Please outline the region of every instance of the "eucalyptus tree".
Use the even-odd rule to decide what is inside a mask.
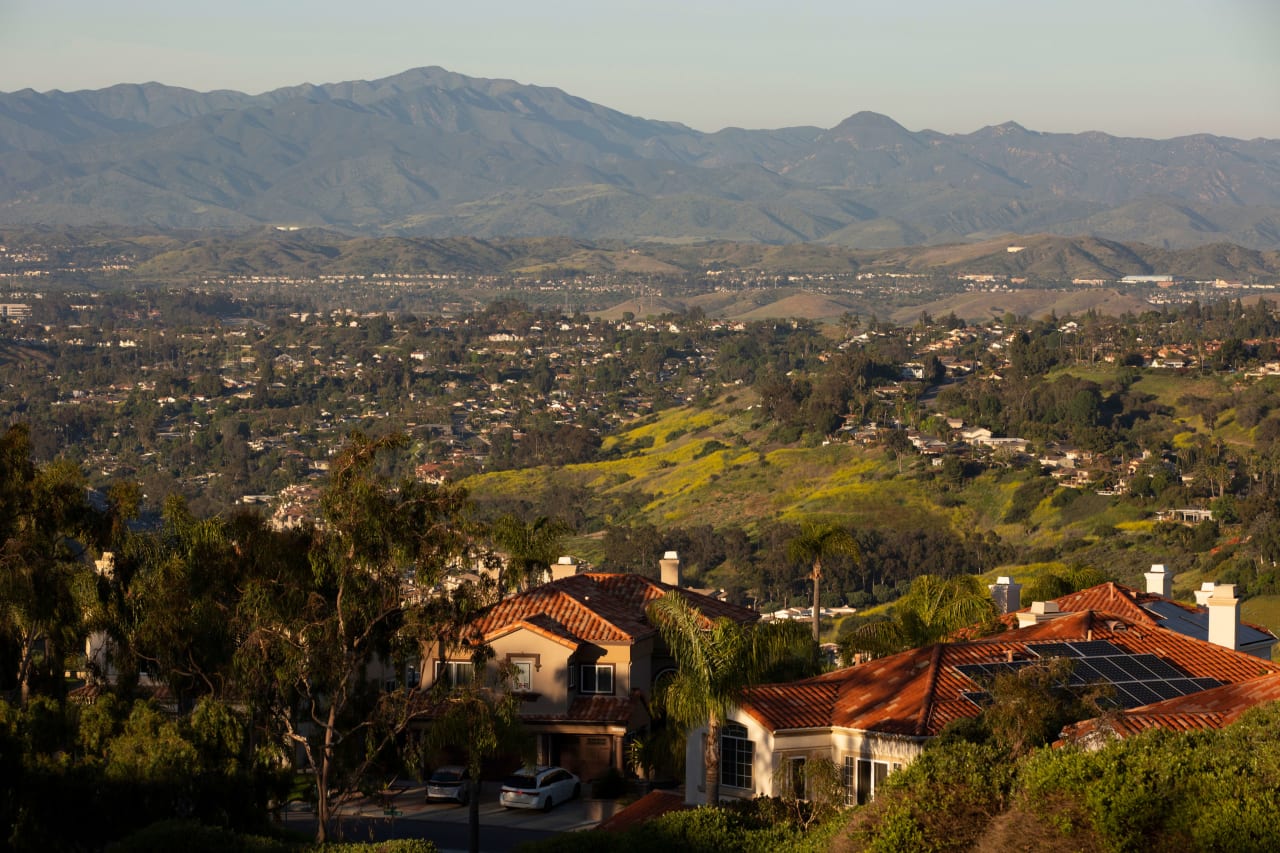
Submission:
[[[706,724],[708,729],[704,750],[707,803],[716,804],[719,799],[720,779],[721,729],[732,709],[740,703],[745,689],[768,678],[771,671],[780,664],[810,662],[809,643],[802,625],[787,620],[750,626],[725,618],[710,620],[701,614],[679,590],[673,590],[650,603],[646,611],[678,665],[675,674],[661,685],[654,701],[671,720],[687,729]]]
[[[426,709],[417,686],[398,682],[388,690],[376,673],[395,679],[394,663],[417,653],[421,626],[417,616],[427,595],[466,546],[465,494],[459,490],[406,479],[394,484],[379,474],[378,459],[404,444],[399,436],[373,440],[357,433],[335,462],[321,500],[322,522],[305,532],[305,548],[281,555],[263,574],[248,581],[238,615],[244,639],[236,655],[243,686],[255,696],[285,742],[298,750],[316,781],[318,842],[327,839],[333,816],[331,797],[353,790],[378,759]]]
[[[23,705],[29,700],[35,679],[42,673],[60,685],[64,659],[82,636],[83,607],[92,586],[83,543],[94,526],[82,474],[76,466],[65,459],[38,466],[31,459],[29,432],[25,425],[13,425],[0,438],[0,641],[9,645],[16,663],[7,675],[16,685]]]

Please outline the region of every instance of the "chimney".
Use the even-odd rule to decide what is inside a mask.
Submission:
[[[1032,604],[1029,612],[1017,612],[1018,628],[1027,627],[1065,615],[1055,601],[1037,601]]]
[[[561,556],[551,567],[551,577],[552,581],[557,581],[575,575],[578,570],[578,562],[573,556]]]
[[[1214,594],[1215,585],[1214,582],[1204,582],[1199,590],[1194,591],[1195,602],[1199,606],[1206,606],[1210,597]]]
[[[999,576],[995,584],[987,585],[997,608],[1002,615],[1016,611],[1021,608],[1020,599],[1021,584],[1014,582],[1011,577]]]
[[[660,580],[664,583],[676,587],[680,587],[682,583],[679,558],[677,551],[667,551],[659,561],[660,571]]]
[[[1172,586],[1172,573],[1165,570],[1164,564],[1153,564],[1150,570],[1144,576],[1146,580],[1146,592],[1150,594],[1156,594],[1167,598],[1171,598]]]
[[[1209,619],[1208,636],[1209,642],[1235,650],[1237,649],[1240,617],[1239,601],[1234,595],[1234,584],[1217,584],[1207,599],[1208,615]]]

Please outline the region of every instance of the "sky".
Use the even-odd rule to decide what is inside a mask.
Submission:
[[[254,94],[283,86],[381,78],[415,67],[438,65],[459,73],[554,87],[629,114],[687,124],[700,130],[808,125],[830,127],[861,109],[885,113],[910,129],[962,133],[1011,120],[1036,131],[1105,133],[1161,138],[1196,133],[1280,139],[1280,2],[1273,0],[882,0],[538,0],[440,3],[435,0],[310,0],[306,4],[281,0],[0,0],[0,91],[101,88],[112,84],[154,81],[201,90],[233,89]]]

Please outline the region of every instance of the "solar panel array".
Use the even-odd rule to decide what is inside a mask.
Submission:
[[[1151,654],[1133,654],[1107,641],[1092,641],[1027,644],[1026,650],[1041,660],[1065,658],[1073,664],[1067,685],[1075,687],[1098,684],[1108,684],[1115,693],[1110,700],[1120,707],[1129,709],[1206,690],[1223,684],[1214,678],[1195,678],[1169,662]],[[983,687],[998,676],[1014,672],[1035,662],[1031,660],[1010,661],[959,665],[956,670]],[[990,702],[990,694],[984,690],[963,693],[965,698],[983,708]]]

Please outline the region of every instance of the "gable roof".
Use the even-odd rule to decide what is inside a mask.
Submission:
[[[766,685],[749,689],[740,708],[771,731],[833,727],[920,738],[935,736],[950,722],[980,714],[980,706],[964,694],[985,690],[958,667],[1040,658],[1037,646],[1049,657],[1057,650],[1043,644],[1106,640],[1126,655],[1153,655],[1194,678],[1210,678],[1231,683],[1246,681],[1268,673],[1280,673],[1280,665],[1155,626],[1150,620],[1125,619],[1118,614],[1083,611],[985,639],[938,644],[904,652],[789,684]]]
[[[502,635],[518,628],[527,628],[564,644],[599,643],[630,644],[656,633],[655,627],[649,623],[645,609],[649,603],[678,587],[633,574],[585,573],[558,579],[504,599],[483,612],[476,620],[476,626],[486,639]],[[760,618],[754,611],[685,589],[680,589],[707,623],[722,617],[745,623]]]
[[[1097,611],[1112,613],[1136,623],[1162,627],[1202,640],[1208,640],[1208,617],[1207,608],[1176,601],[1156,593],[1140,591],[1119,583],[1107,582],[1053,599],[1062,612]],[[1264,627],[1241,621],[1239,625],[1237,646],[1241,648],[1264,647],[1275,641],[1275,635]],[[1001,620],[1012,626],[1018,624],[1014,614],[1008,614]],[[1023,608],[1021,612],[1026,612],[1031,608]]]
[[[1113,716],[1082,721],[1067,727],[1062,734],[1064,740],[1075,741],[1103,731],[1108,731],[1120,737],[1126,737],[1151,728],[1185,731],[1221,728],[1234,722],[1248,710],[1259,705],[1280,700],[1280,674],[1270,673],[1259,677],[1125,711]]]

